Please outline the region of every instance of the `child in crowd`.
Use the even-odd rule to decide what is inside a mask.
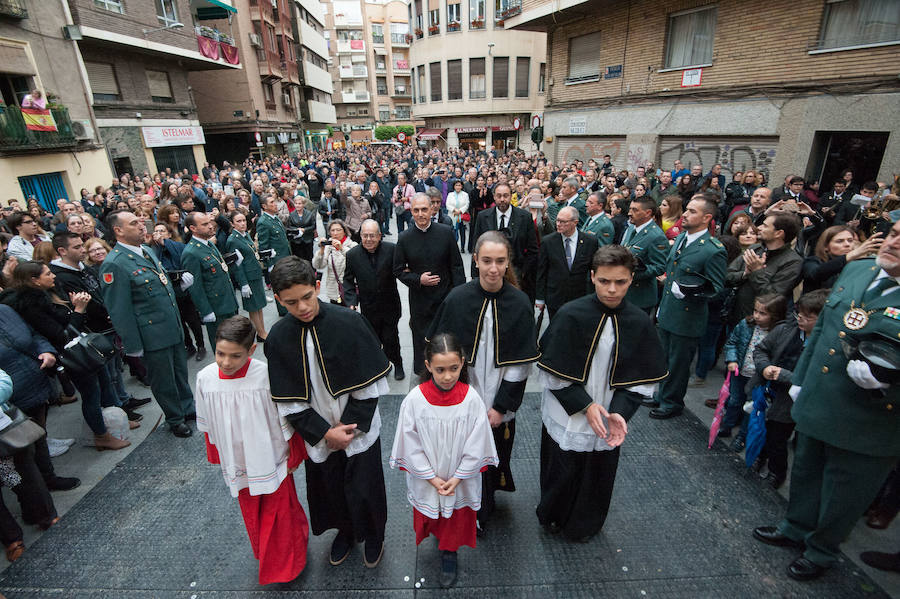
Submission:
[[[797,302],[796,315],[775,326],[753,351],[753,359],[756,371],[750,387],[770,381],[774,399],[766,414],[766,439],[764,447],[754,467],[758,471],[768,464],[767,482],[777,490],[785,481],[787,472],[788,442],[795,426],[790,414],[793,402],[788,393],[792,380],[793,371],[827,298],[829,290],[821,289],[804,294]]]
[[[734,427],[740,424],[740,431],[731,444],[731,449],[738,452],[744,449],[748,423],[743,410],[747,395],[746,387],[749,380],[756,373],[753,357],[753,352],[775,325],[786,317],[786,297],[774,294],[765,294],[755,298],[754,309],[750,316],[740,321],[731,333],[724,347],[726,366],[731,375],[730,394],[726,404],[726,409],[718,437],[730,437]]]
[[[482,471],[499,462],[483,402],[476,391],[466,383],[467,375],[462,347],[456,337],[447,332],[435,335],[425,346],[425,366],[428,373],[422,377],[422,382],[407,395],[400,408],[396,434],[390,460],[391,467],[407,471],[408,499],[414,509],[414,525],[417,545],[431,534],[436,535],[441,556],[441,585],[446,589],[455,583],[457,575],[457,549],[463,545],[476,547],[476,513],[481,507]]]
[[[280,414],[271,396],[267,364],[251,358],[255,350],[256,331],[250,320],[242,316],[234,316],[220,323],[215,340],[215,363],[205,367],[197,375],[195,398],[198,430],[206,433],[207,457],[210,463],[219,464],[232,496],[238,499],[254,554],[259,561],[259,583],[264,584],[292,581],[305,568],[308,531],[307,518],[298,500],[292,473],[307,456],[303,439]]]

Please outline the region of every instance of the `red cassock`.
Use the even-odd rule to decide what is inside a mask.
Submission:
[[[246,488],[239,491],[238,500],[254,555],[259,561],[259,583],[266,584],[293,581],[305,568],[309,528],[307,518],[298,498],[292,473],[289,473],[274,493],[261,495],[251,495]],[[295,433],[289,441],[290,452],[288,462],[288,470],[296,469],[307,457],[304,443],[301,436]],[[206,435],[207,460],[214,465],[219,463],[218,451]]]

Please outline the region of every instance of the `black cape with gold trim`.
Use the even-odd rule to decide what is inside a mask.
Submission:
[[[615,337],[609,383],[613,389],[658,382],[667,376],[667,363],[653,322],[647,314],[635,306],[624,300],[616,309],[611,309],[605,306],[595,294],[590,294],[566,303],[554,316],[540,341],[541,356],[537,366],[555,376],[584,385],[590,373],[590,368],[602,329],[607,319],[612,319]]]
[[[480,335],[486,310],[493,309],[494,338],[495,342],[494,366],[498,368],[537,361],[540,356],[534,336],[534,321],[532,304],[525,293],[505,281],[500,291],[493,293],[484,290],[476,279],[451,290],[438,309],[426,335],[427,340],[440,333],[453,333],[459,340],[465,351],[467,362],[470,366],[475,363],[477,347],[476,342]]]
[[[390,362],[383,352],[379,341],[367,320],[353,310],[319,301],[319,314],[310,322],[306,324],[288,313],[272,326],[264,346],[265,353],[269,366],[271,392],[274,401],[310,401],[311,389],[306,352],[306,335],[312,335],[315,357],[327,388],[334,398],[370,385],[389,372]]]

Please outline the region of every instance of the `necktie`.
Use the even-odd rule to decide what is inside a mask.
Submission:
[[[572,243],[571,238],[567,237],[565,240],[565,250],[566,258],[569,270],[571,270],[573,260]]]
[[[865,292],[862,302],[865,303],[875,301],[882,296],[885,291],[890,290],[898,286],[896,279],[888,276],[880,279],[875,285]]]
[[[687,235],[685,235],[680,242],[676,251],[676,254],[680,253],[685,247],[687,242]]]
[[[500,218],[500,222],[499,229],[504,229],[506,226],[506,216],[505,214],[501,214]]]
[[[627,246],[633,236],[635,231],[635,227],[633,224],[629,224],[627,228],[626,232],[623,238],[622,245]]]

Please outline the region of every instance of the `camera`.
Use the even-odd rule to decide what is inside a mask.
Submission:
[[[298,227],[285,227],[286,234],[289,238],[296,237],[300,232],[300,228]]]
[[[321,247],[323,247],[323,248],[329,245],[330,245],[330,240],[326,239],[321,239],[319,242]]]

